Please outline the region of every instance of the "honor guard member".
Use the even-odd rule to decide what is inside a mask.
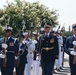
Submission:
[[[4,36],[0,41],[0,42],[2,45],[2,53],[3,57],[2,55],[1,66],[1,71],[2,75],[13,75],[13,71],[15,63],[15,55],[17,54],[19,47],[18,42],[11,36],[12,32],[12,27],[11,27],[8,25],[7,24],[4,28]]]
[[[35,45],[31,39],[30,40],[29,35],[28,32],[24,33],[25,39],[24,43],[25,42],[27,46],[28,55],[27,53],[27,62],[28,62],[25,67],[24,74],[25,75],[31,75],[31,66],[33,62],[33,52],[35,49]]]
[[[72,26],[73,30],[73,35],[68,37],[66,41],[66,44],[65,51],[69,56],[69,62],[71,73],[71,75],[76,75],[76,24],[73,24],[73,28]]]
[[[24,75],[24,71],[27,61],[27,57],[26,57],[28,52],[27,51],[27,47],[25,42],[25,44],[23,43],[24,37],[24,35],[18,35],[19,50],[18,55],[19,56],[17,61],[16,62],[16,75]]]
[[[44,34],[40,37],[39,42],[39,48],[38,49],[41,54],[41,63],[42,71],[42,75],[53,75],[53,71],[55,59],[58,59],[58,52],[59,54],[58,47],[58,41],[57,37],[53,34],[52,34],[50,30],[51,28],[50,24],[51,25],[53,24],[47,23],[44,25]]]
[[[61,35],[60,36],[61,32],[59,30],[56,34],[58,39],[59,51],[59,56],[57,60],[56,58],[56,70],[59,71],[60,71],[61,68],[62,70],[62,66],[63,56],[63,39]]]
[[[39,75],[39,67],[40,63],[39,54],[37,50],[38,50],[38,34],[35,32],[33,32],[33,36],[34,38],[33,42],[35,43],[35,49],[33,53],[33,65],[34,75]]]

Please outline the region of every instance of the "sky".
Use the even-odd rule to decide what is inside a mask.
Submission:
[[[25,0],[31,2],[32,3],[38,1],[42,4],[43,4],[49,8],[50,10],[54,9],[58,10],[59,15],[60,15],[58,19],[60,25],[63,26],[64,25],[67,31],[70,25],[71,27],[72,25],[72,24],[76,23],[76,0]],[[3,5],[5,5],[7,0],[0,0],[0,8],[3,8]],[[13,0],[8,0],[8,2],[15,1]]]

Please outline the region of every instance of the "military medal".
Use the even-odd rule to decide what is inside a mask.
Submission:
[[[50,43],[54,43],[54,40],[50,40]]]
[[[10,46],[14,46],[14,43],[12,42],[9,43]]]

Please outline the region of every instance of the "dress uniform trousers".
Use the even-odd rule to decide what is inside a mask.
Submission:
[[[46,63],[42,62],[41,66],[42,64],[42,75],[53,75],[53,72],[54,62]]]
[[[14,53],[6,53],[8,54],[7,57],[7,62],[6,66],[7,64],[6,69],[6,75],[12,75],[13,73],[15,62],[15,60]]]

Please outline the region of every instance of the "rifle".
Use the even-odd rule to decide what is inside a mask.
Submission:
[[[20,67],[19,66],[20,61],[19,63],[19,57],[16,61],[16,67]],[[19,54],[19,52],[17,52],[16,55],[17,57]]]
[[[60,28],[60,26],[59,26],[56,32],[58,32]]]
[[[6,58],[5,58],[3,59],[2,60],[2,67],[6,67]],[[5,55],[6,53],[5,49],[6,50],[7,49],[3,48],[2,49],[2,54]],[[4,38],[4,42],[2,43],[6,44],[6,38]]]

